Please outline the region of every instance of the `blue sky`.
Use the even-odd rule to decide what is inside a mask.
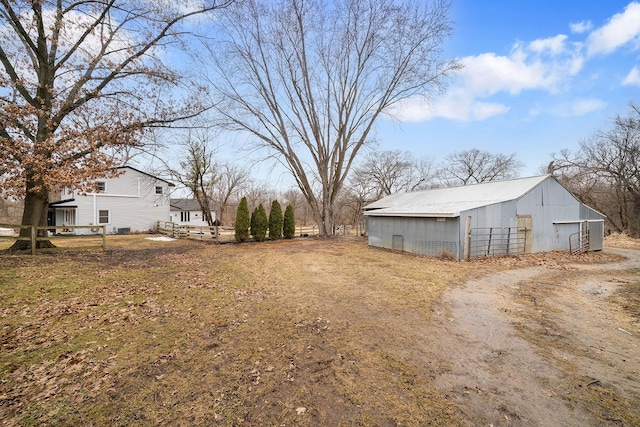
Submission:
[[[551,160],[551,154],[564,148],[575,150],[580,142],[599,129],[608,127],[613,116],[626,113],[630,101],[640,102],[640,2],[608,0],[580,1],[569,0],[505,1],[456,0],[450,17],[455,21],[453,38],[446,44],[446,54],[460,59],[465,67],[453,80],[446,95],[432,101],[429,106],[416,99],[405,103],[396,112],[402,120],[400,124],[387,120],[380,122],[376,136],[381,150],[400,149],[411,151],[415,156],[441,160],[449,153],[474,148],[502,154],[516,153],[525,166],[521,171],[521,176],[534,175]]]

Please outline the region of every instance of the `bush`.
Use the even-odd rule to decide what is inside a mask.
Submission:
[[[282,237],[283,225],[283,217],[281,207],[277,200],[273,200],[269,216],[269,237],[272,241],[278,239]]]
[[[262,204],[260,204],[257,209],[255,213],[253,236],[256,241],[261,242],[266,239],[266,235],[268,223],[266,212]]]
[[[234,227],[235,233],[235,240],[240,243],[248,240],[249,236],[250,219],[248,205],[246,198],[247,197],[243,197],[237,209],[236,215],[236,219]]]
[[[295,223],[294,212],[293,208],[289,203],[285,210],[283,224],[283,234],[286,239],[292,239],[295,234]]]

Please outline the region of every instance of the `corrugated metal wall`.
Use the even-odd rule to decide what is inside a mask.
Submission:
[[[439,256],[444,252],[451,253],[457,260],[460,256],[459,218],[424,218],[402,217],[383,217],[367,216],[366,221],[366,227],[369,238],[369,245],[383,248],[401,250],[422,255]],[[402,249],[397,248],[402,241]]]
[[[580,231],[580,222],[590,220],[592,225],[592,250],[602,249],[603,241],[603,230],[597,226],[604,219],[603,215],[584,205],[554,179],[544,181],[519,199],[461,212],[459,217],[444,220],[430,217],[424,218],[409,217],[367,216],[367,230],[370,245],[390,249],[394,249],[432,256],[439,256],[444,251],[450,251],[456,259],[462,259],[466,233],[465,227],[466,217],[471,216],[471,228],[501,227],[499,228],[519,227],[518,217],[531,217],[531,230],[528,234],[527,251],[536,252],[560,251],[569,250],[569,235]]]

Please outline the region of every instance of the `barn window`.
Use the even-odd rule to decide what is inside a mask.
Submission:
[[[155,189],[155,193],[158,194],[163,194],[163,187],[161,186],[156,186]]]
[[[110,222],[109,219],[109,210],[99,210],[98,213],[98,223],[101,224],[107,224]]]
[[[97,192],[101,193],[106,192],[106,182],[102,181],[96,181],[96,186]]]
[[[190,212],[186,211],[187,212],[183,211],[179,214],[181,214],[181,222],[189,222],[190,220]]]

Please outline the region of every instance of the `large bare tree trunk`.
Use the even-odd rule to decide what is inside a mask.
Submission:
[[[38,225],[41,226],[47,226],[47,217],[49,205],[49,197],[47,189],[40,180],[36,180],[30,179],[27,184],[28,190],[26,194],[21,225],[30,226]],[[9,250],[13,251],[26,250],[31,249],[31,240],[16,240]],[[47,248],[56,247],[48,240],[38,240],[36,243],[36,248]],[[31,238],[31,228],[22,228],[20,231],[20,238]],[[42,229],[37,232],[37,238],[47,238],[48,234],[46,229]]]

